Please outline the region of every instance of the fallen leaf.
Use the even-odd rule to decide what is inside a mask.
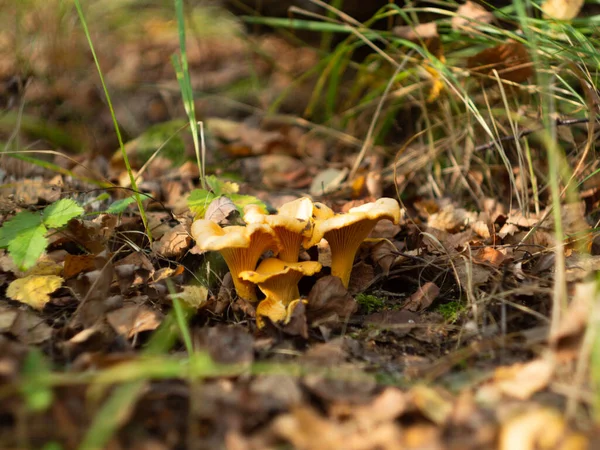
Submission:
[[[453,410],[453,406],[450,399],[437,390],[424,385],[418,385],[410,389],[409,394],[410,401],[420,412],[437,425],[444,425],[449,419]]]
[[[63,276],[67,279],[71,278],[83,272],[91,271],[95,269],[95,255],[75,255],[67,254],[65,258]]]
[[[13,335],[18,338],[19,341],[27,345],[38,345],[48,340],[52,337],[53,331],[51,327],[47,325],[44,318],[40,317],[35,312],[24,310],[20,310],[10,328],[9,332]]]
[[[394,27],[392,31],[394,35],[406,40],[415,41],[422,40],[420,39],[436,38],[440,35],[438,35],[437,24],[434,22],[430,22],[426,23],[421,23],[413,26],[409,25],[403,26],[398,26]]]
[[[493,386],[500,390],[504,394],[522,400],[528,399],[535,393],[545,388],[551,380],[554,370],[554,363],[546,359],[537,359],[530,362],[522,364],[516,364],[496,368],[493,380]]]
[[[431,282],[426,282],[424,285],[420,286],[416,292],[412,294],[405,306],[404,305],[403,309],[415,312],[421,311],[425,309],[430,306],[437,297],[439,295],[440,289],[435,283]]]
[[[320,172],[314,177],[309,190],[310,194],[314,196],[318,196],[333,192],[337,190],[348,174],[348,168],[341,169],[329,168]]]
[[[559,412],[548,408],[540,408],[531,410],[514,416],[502,424],[499,435],[498,450],[523,450],[546,449],[575,450],[584,450],[591,448],[586,438],[580,434],[571,432],[568,428],[564,419]]]
[[[540,6],[544,14],[544,18],[551,18],[561,20],[571,20],[577,16],[585,2],[584,0],[547,0]]]
[[[155,330],[162,322],[163,316],[160,312],[142,305],[128,305],[113,311],[107,312],[106,317],[108,322],[117,334],[125,336],[129,339],[142,332]]]
[[[47,302],[50,300],[50,294],[57,290],[63,283],[63,278],[53,275],[31,275],[13,281],[7,288],[6,295],[12,299],[26,304],[37,310],[42,310]]]
[[[152,243],[152,249],[161,256],[168,258],[180,258],[189,246],[192,240],[188,228],[182,224],[178,224],[163,235],[159,240]]]
[[[490,48],[486,49],[475,55],[467,59],[467,66],[475,73],[488,76],[486,77],[495,78],[492,71],[496,70],[500,79],[518,83],[524,82],[534,74],[533,66],[527,49],[523,44],[513,41]]]
[[[309,323],[313,324],[331,321],[346,320],[357,308],[357,304],[353,297],[349,294],[339,278],[334,276],[327,276],[318,280],[311,290],[308,296],[307,312],[306,313]]]
[[[481,5],[469,0],[462,5],[460,5],[451,21],[452,28],[455,30],[476,28],[478,25],[491,23],[494,17],[492,13],[488,11]]]
[[[365,325],[372,326],[381,329],[392,331],[396,336],[401,337],[407,335],[416,325],[419,321],[419,316],[413,312],[402,310],[391,310],[387,311],[382,311],[365,316]]]
[[[483,247],[476,252],[473,256],[473,261],[480,263],[487,263],[492,265],[495,267],[500,267],[504,261],[506,257],[502,252],[492,247]]]
[[[199,309],[206,306],[208,297],[208,290],[205,286],[201,286],[185,285],[180,293],[170,294],[167,297],[171,299],[177,298],[194,308]]]
[[[232,200],[225,196],[221,196],[214,199],[209,205],[204,215],[204,219],[210,220],[220,225],[225,225],[230,224],[230,219],[234,216],[239,216],[239,212],[236,206]]]

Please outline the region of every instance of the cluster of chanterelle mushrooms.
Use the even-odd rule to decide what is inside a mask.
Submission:
[[[266,297],[256,307],[257,324],[264,327],[264,316],[275,322],[289,320],[293,308],[301,301],[297,284],[303,276],[315,274],[321,270],[321,263],[314,261],[298,261],[302,249],[309,249],[324,239],[328,242],[331,252],[331,274],[340,278],[344,286],[348,286],[355,256],[360,245],[366,238],[379,220],[388,219],[397,224],[401,214],[398,202],[391,198],[385,198],[350,209],[347,213],[337,214],[323,203],[314,203],[308,198],[301,198],[282,205],[277,214],[265,214],[260,207],[252,205],[245,208],[243,219],[247,225],[222,227],[212,221],[204,219],[197,220],[192,224],[191,233],[199,249],[205,251],[219,251],[227,264],[238,296],[250,302],[257,302],[256,285]],[[267,251],[271,251],[274,256],[257,262]]]

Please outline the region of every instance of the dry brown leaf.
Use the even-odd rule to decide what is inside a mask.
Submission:
[[[192,239],[189,233],[188,227],[182,224],[178,224],[163,235],[159,240],[152,243],[152,249],[161,256],[168,258],[180,258],[189,246],[192,240]]]
[[[396,336],[401,337],[407,335],[416,325],[419,321],[419,316],[412,312],[404,310],[389,310],[387,311],[382,311],[366,316],[364,323],[367,325],[383,329],[392,331]]]
[[[317,281],[309,293],[306,315],[310,324],[321,323],[331,321],[346,320],[357,308],[357,304],[353,297],[348,292],[338,277],[332,276],[326,276]]]
[[[420,286],[416,292],[412,294],[405,306],[402,308],[414,312],[418,312],[423,310],[430,306],[437,297],[439,295],[440,289],[435,283],[431,282],[426,282],[424,285]]]
[[[551,379],[554,372],[554,363],[546,359],[539,359],[526,363],[499,367],[495,370],[493,382],[493,386],[506,395],[522,400],[528,399],[535,393],[546,388]]]
[[[501,79],[518,83],[524,82],[534,74],[532,63],[528,51],[524,45],[518,42],[510,41],[509,42],[490,48],[484,50],[472,57],[468,58],[467,65],[474,73],[485,75],[489,77],[494,77],[492,70],[497,70],[499,78]]]
[[[500,267],[506,258],[503,252],[499,250],[492,247],[483,247],[476,252],[473,256],[473,261],[480,263],[487,263],[492,265],[495,267]]]
[[[487,223],[482,220],[479,220],[471,224],[471,229],[479,236],[484,239],[489,239],[491,236],[490,230],[487,224]]]
[[[163,317],[161,313],[148,307],[140,305],[129,305],[106,314],[107,320],[116,333],[127,337],[128,339],[133,337],[137,334],[144,331],[151,331],[156,329],[162,322]]]
[[[65,258],[63,275],[67,279],[71,278],[83,272],[91,271],[95,269],[95,255],[75,255],[67,254]]]
[[[467,30],[472,27],[475,27],[480,24],[489,24],[493,19],[493,14],[489,11],[488,11],[481,5],[469,0],[457,9],[456,15],[452,18],[451,23],[453,29],[458,30],[466,28]]]
[[[57,290],[63,283],[63,278],[53,275],[31,275],[13,281],[7,288],[6,295],[12,299],[26,304],[37,310],[42,310],[46,304],[50,299],[50,294]]]
[[[477,264],[473,264],[469,261],[463,259],[455,263],[456,275],[458,277],[458,281],[461,287],[466,288],[470,288],[470,286],[477,286],[487,282],[491,275],[491,269],[482,265]]]
[[[544,14],[544,18],[551,18],[561,20],[571,20],[577,16],[585,2],[584,0],[547,0],[540,6]]]
[[[16,337],[21,342],[28,345],[35,345],[40,344],[50,339],[52,336],[53,331],[51,327],[47,325],[44,318],[40,317],[34,312],[21,309],[11,325],[9,332]]]

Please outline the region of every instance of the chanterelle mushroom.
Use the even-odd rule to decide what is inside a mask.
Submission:
[[[254,270],[261,255],[268,250],[278,252],[281,248],[281,244],[272,229],[267,224],[250,224],[246,226],[232,226],[223,228],[209,220],[196,220],[191,227],[191,233],[199,249],[206,251],[219,251],[227,264],[232,276],[235,288],[238,296],[249,301],[257,301],[255,287],[251,282],[244,280],[239,277],[240,272]]]
[[[263,326],[264,322],[261,317],[268,317],[273,321],[280,321],[286,318],[288,307],[291,302],[299,298],[298,283],[303,276],[308,275],[313,275],[321,269],[321,264],[313,261],[299,262],[292,263],[283,261],[277,258],[268,258],[261,262],[255,271],[245,271],[238,274],[242,279],[256,284],[266,297],[257,307],[257,323],[259,327]]]
[[[287,203],[281,206],[277,214],[271,215],[263,214],[259,209],[252,205],[246,208],[244,215],[244,219],[246,223],[266,223],[271,227],[279,239],[281,243],[282,248],[278,256],[281,260],[289,262],[297,262],[302,242],[312,234],[312,226],[313,204],[311,200],[305,197]]]
[[[331,249],[331,265],[332,275],[339,277],[346,288],[348,286],[355,256],[360,245],[369,234],[379,220],[388,219],[397,224],[400,219],[400,208],[398,202],[391,198],[382,198],[374,202],[365,204],[351,209],[345,214],[338,214],[322,220],[315,220],[312,237],[304,243],[306,248],[316,245],[322,238],[326,239]]]

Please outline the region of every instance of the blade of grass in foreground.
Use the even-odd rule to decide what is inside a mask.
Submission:
[[[205,151],[202,147],[202,155],[200,151],[200,146],[198,138],[198,123],[196,120],[194,99],[189,72],[186,45],[185,22],[183,11],[183,0],[175,0],[175,5],[180,45],[180,55],[172,55],[172,61],[181,92],[185,109],[189,120],[199,172],[201,185],[202,189],[206,189],[205,174]]]
[[[79,0],[75,0],[75,4],[86,38],[96,66],[110,112],[126,169],[128,173],[132,189],[134,189],[136,201],[145,230],[149,240],[153,239],[148,225],[148,221],[142,201],[142,196],[139,195],[135,178],[130,165],[114,109],[111,100],[95,50],[83,11]]]

